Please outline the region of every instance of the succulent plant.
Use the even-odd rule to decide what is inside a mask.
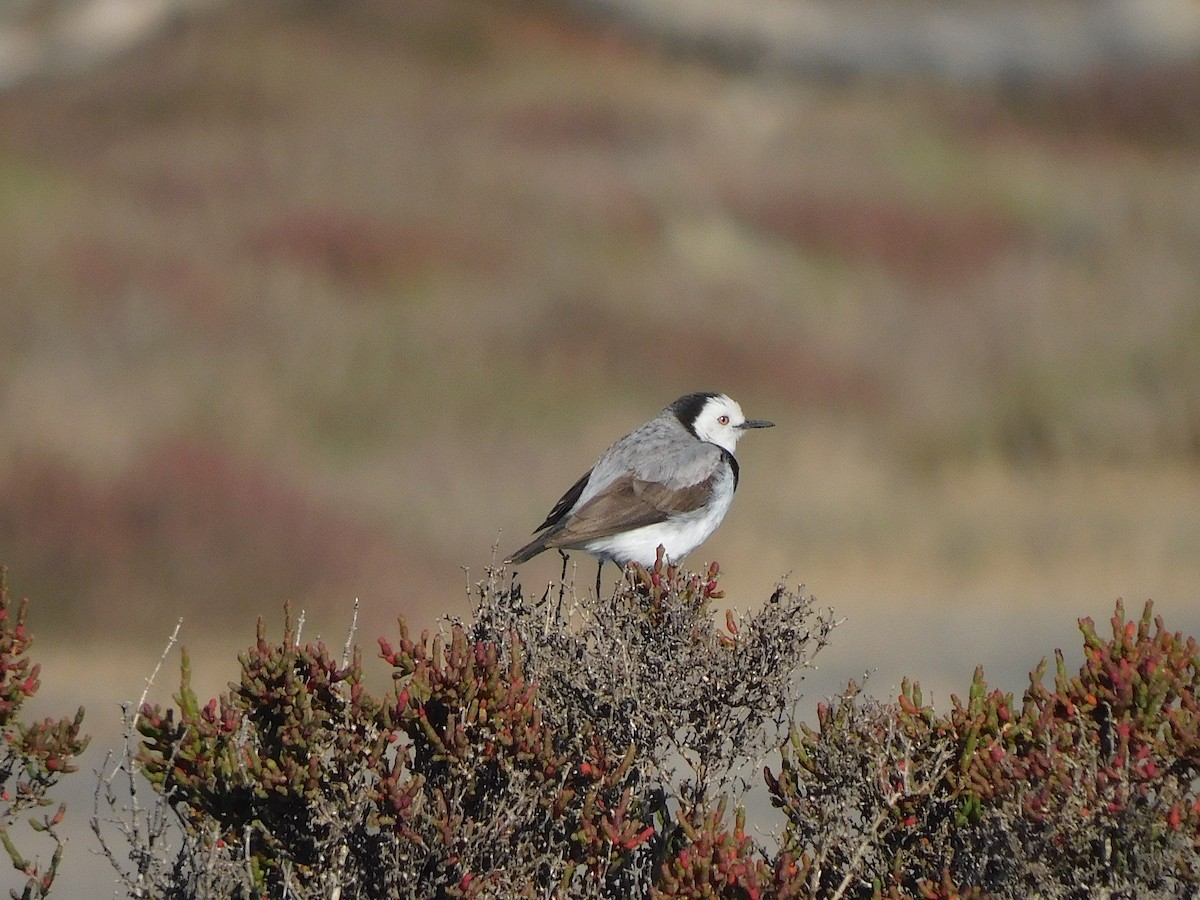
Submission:
[[[53,812],[45,812],[56,805],[49,794],[64,776],[77,771],[76,760],[90,740],[80,733],[84,714],[82,706],[74,717],[27,722],[20,716],[25,702],[38,692],[40,667],[27,656],[32,640],[26,626],[29,601],[25,598],[14,608],[8,593],[6,570],[0,566],[0,840],[15,870],[25,879],[21,892],[11,891],[13,897],[33,899],[48,895],[56,877],[66,843],[58,830],[67,806],[60,803]],[[46,836],[53,844],[50,859],[44,863],[26,856],[18,847],[13,828],[21,817],[32,812],[38,813],[25,821],[34,832]]]

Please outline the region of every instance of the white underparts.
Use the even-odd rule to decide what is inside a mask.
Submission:
[[[718,478],[708,503],[703,508],[674,516],[666,521],[588,542],[582,546],[585,551],[603,561],[611,561],[621,565],[634,561],[648,567],[655,562],[658,545],[663,545],[668,560],[678,563],[709,537],[719,525],[731,506],[735,488],[732,472],[727,466],[723,476]]]

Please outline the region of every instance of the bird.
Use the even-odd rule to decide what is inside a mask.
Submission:
[[[659,414],[612,445],[583,476],[566,491],[534,532],[535,538],[505,559],[506,564],[520,564],[548,549],[581,549],[598,559],[596,591],[600,593],[603,565],[610,561],[622,566],[635,562],[648,567],[655,563],[660,544],[668,561],[678,563],[712,534],[729,510],[739,478],[739,465],[734,453],[737,442],[748,430],[773,427],[774,422],[746,418],[739,404],[724,393],[705,391],[685,394],[663,409]]]

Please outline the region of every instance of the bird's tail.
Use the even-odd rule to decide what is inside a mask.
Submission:
[[[527,561],[533,557],[547,549],[546,540],[549,535],[543,534],[513,553],[505,560],[505,564],[518,564]]]

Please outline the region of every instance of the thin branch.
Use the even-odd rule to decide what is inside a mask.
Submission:
[[[173,648],[178,642],[178,637],[183,621],[183,616],[177,620],[175,627],[168,640],[152,672],[145,680],[144,688],[132,717],[126,717],[126,737],[128,738],[136,728],[141,709],[145,706],[149,692],[163,664]]]
[[[299,614],[293,645],[295,647],[301,647],[301,637],[304,627],[306,619],[306,612],[303,608]]]
[[[356,632],[360,601],[356,596],[353,607],[352,619],[344,646],[342,660],[342,668],[345,669],[349,664],[353,647],[354,636]]]

